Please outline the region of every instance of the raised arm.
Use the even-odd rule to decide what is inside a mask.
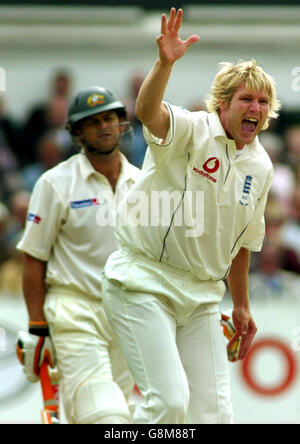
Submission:
[[[150,132],[161,139],[165,139],[168,131],[170,122],[168,110],[162,102],[165,91],[172,69],[174,62],[182,57],[191,45],[199,40],[199,36],[193,35],[184,41],[179,38],[178,33],[182,22],[183,10],[172,8],[168,19],[165,13],[162,15],[161,24],[161,35],[157,37],[157,43],[159,50],[159,56],[153,68],[144,81],[140,89],[136,104],[136,115],[141,122],[146,125]]]

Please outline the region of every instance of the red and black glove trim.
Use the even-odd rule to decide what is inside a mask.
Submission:
[[[46,321],[41,321],[39,322],[29,322],[29,333],[37,336],[44,337],[48,337],[50,334],[48,325]]]

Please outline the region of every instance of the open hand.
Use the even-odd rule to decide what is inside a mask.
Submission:
[[[183,9],[179,9],[177,13],[175,8],[171,8],[169,18],[167,18],[166,14],[162,14],[161,27],[161,35],[157,38],[157,42],[159,49],[159,55],[162,62],[169,63],[173,63],[184,55],[187,50],[193,43],[197,42],[200,38],[199,36],[195,35],[190,36],[187,40],[184,41],[179,38],[178,34],[182,21],[183,13]]]

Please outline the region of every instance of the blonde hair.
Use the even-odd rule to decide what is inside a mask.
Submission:
[[[239,61],[235,65],[231,63],[227,62],[220,63],[221,68],[217,74],[212,85],[210,93],[205,101],[209,112],[219,111],[221,104],[230,103],[234,94],[240,85],[243,84],[254,91],[263,90],[269,95],[270,105],[268,117],[264,126],[262,129],[267,129],[269,125],[269,119],[278,117],[277,111],[280,109],[281,105],[277,97],[275,86],[275,83],[272,77],[265,73],[263,69],[259,66],[255,60],[253,59],[247,61]]]

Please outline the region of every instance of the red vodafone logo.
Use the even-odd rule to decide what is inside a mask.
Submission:
[[[203,168],[206,172],[211,173],[212,173],[216,172],[219,168],[220,164],[219,159],[215,157],[211,157],[203,164]]]

